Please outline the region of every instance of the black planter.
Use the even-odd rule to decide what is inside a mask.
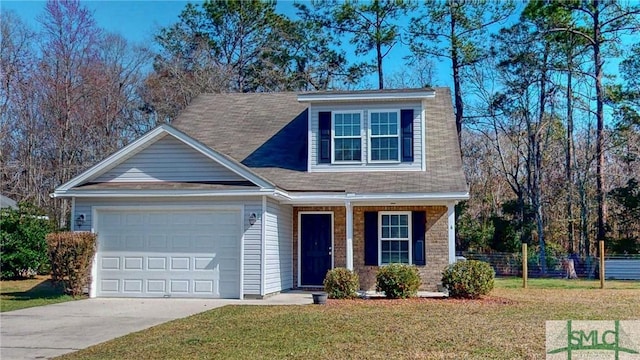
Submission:
[[[313,299],[313,303],[316,304],[322,305],[326,304],[327,299],[328,295],[326,292],[321,292],[319,293],[313,293],[312,295]]]

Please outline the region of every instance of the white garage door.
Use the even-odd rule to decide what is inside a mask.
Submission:
[[[137,210],[98,210],[96,227],[98,238],[96,293],[97,297],[190,297],[213,298],[240,298],[240,269],[241,215],[239,210],[192,210],[188,209],[168,210]]]

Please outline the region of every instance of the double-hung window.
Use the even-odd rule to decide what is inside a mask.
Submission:
[[[379,227],[379,246],[380,252],[379,257],[381,265],[393,263],[411,264],[412,255],[411,242],[411,212],[380,212],[378,221]]]
[[[337,112],[333,114],[333,162],[361,162],[362,158],[361,152],[362,146],[362,136],[361,132],[362,124],[362,117],[361,112]]]
[[[370,160],[383,162],[396,161],[400,161],[400,134],[399,130],[400,126],[399,121],[400,120],[399,111],[371,111],[369,116],[370,122]]]

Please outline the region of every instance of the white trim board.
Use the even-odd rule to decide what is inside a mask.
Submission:
[[[435,90],[431,89],[417,89],[414,91],[392,92],[378,91],[342,92],[303,93],[298,95],[297,100],[300,102],[320,102],[343,101],[376,100],[398,100],[396,101],[432,98],[436,96]]]
[[[254,173],[248,168],[225,155],[207,147],[187,135],[168,125],[164,124],[152,130],[140,138],[121,149],[71,180],[55,189],[52,197],[61,197],[65,195],[73,188],[98,176],[121,163],[146,147],[168,135],[172,136],[184,143],[205,156],[221,165],[236,174],[244,178],[262,188],[271,189],[275,188],[275,185]]]

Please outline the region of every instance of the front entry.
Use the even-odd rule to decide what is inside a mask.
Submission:
[[[332,217],[332,213],[300,213],[300,250],[301,286],[322,286],[325,275],[332,265],[332,236],[333,230]]]

